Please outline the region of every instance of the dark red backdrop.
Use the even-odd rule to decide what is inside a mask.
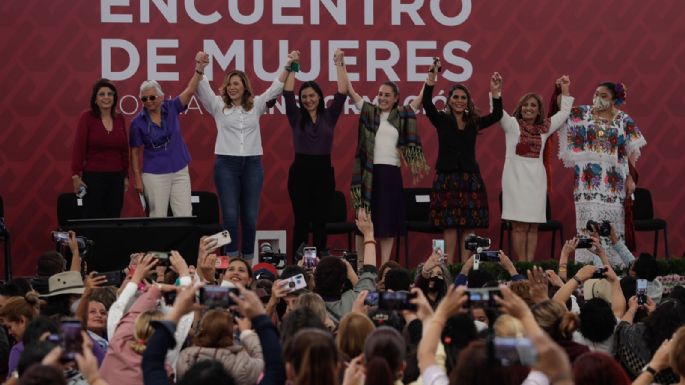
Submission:
[[[140,68],[131,76],[117,82],[120,95],[137,95],[138,86],[146,77],[148,39],[178,39],[177,48],[160,48],[157,53],[172,56],[171,64],[160,64],[158,71],[179,72],[179,81],[161,82],[168,96],[180,92],[192,72],[194,53],[202,48],[204,39],[213,41],[224,52],[235,39],[245,40],[245,67],[259,93],[268,85],[254,76],[252,42],[261,40],[265,59],[255,58],[267,71],[277,71],[278,41],[286,41],[289,48],[303,50],[302,70],[310,70],[311,41],[319,41],[322,74],[318,79],[327,94],[334,92],[334,82],[328,80],[328,40],[352,40],[359,48],[344,50],[358,61],[347,69],[362,76],[354,85],[364,95],[374,95],[378,81],[386,77],[381,70],[367,73],[367,47],[375,40],[398,46],[399,60],[393,67],[399,76],[404,96],[418,92],[423,76],[408,82],[408,69],[417,63],[407,52],[408,40],[429,42],[436,48],[419,50],[420,56],[444,55],[442,47],[457,39],[471,46],[451,53],[472,65],[473,72],[467,82],[481,108],[487,108],[487,80],[492,71],[499,71],[505,78],[505,106],[510,112],[520,94],[533,89],[548,97],[552,81],[561,74],[570,74],[577,102],[589,103],[595,84],[603,80],[624,81],[629,89],[627,112],[634,117],[649,142],[638,164],[641,175],[640,185],[652,190],[657,214],[669,221],[671,254],[681,256],[685,247],[684,220],[679,204],[685,197],[682,148],[685,144],[683,99],[684,25],[680,19],[685,6],[678,0],[651,2],[616,0],[579,0],[571,2],[488,0],[442,2],[444,15],[455,16],[464,8],[471,10],[463,24],[450,27],[437,23],[426,0],[418,12],[425,25],[403,14],[400,25],[392,25],[389,1],[375,1],[372,26],[363,24],[362,1],[347,1],[346,21],[340,26],[321,5],[320,25],[314,25],[309,17],[312,1],[301,1],[302,9],[286,9],[283,14],[304,17],[299,26],[272,23],[272,2],[268,0],[261,21],[243,26],[229,18],[229,0],[198,4],[200,13],[218,12],[222,19],[206,26],[193,21],[178,0],[176,23],[165,20],[150,0],[132,0],[128,6],[111,7],[111,14],[132,14],[130,23],[103,22],[100,11],[111,1],[73,0],[51,1],[7,1],[0,3],[2,54],[0,109],[3,124],[0,133],[0,193],[5,200],[6,222],[14,237],[15,274],[32,274],[37,254],[51,247],[49,233],[56,225],[56,196],[70,189],[70,155],[78,113],[87,108],[90,85],[103,73],[101,39],[122,39],[130,42],[140,52]],[[279,112],[261,118],[266,176],[258,227],[262,229],[291,229],[291,208],[286,192],[287,170],[293,155],[289,126]],[[213,148],[216,131],[212,119],[193,110],[182,118],[184,135],[192,154],[191,175],[194,190],[214,190],[212,179]],[[500,213],[497,204],[504,151],[503,136],[499,127],[493,127],[479,138],[478,157],[489,191],[491,210],[489,235],[497,237]],[[338,189],[348,192],[356,130],[356,115],[350,114],[339,120],[333,153]],[[572,174],[554,161],[553,215],[565,221],[567,237],[573,233]],[[436,134],[426,119],[420,117],[420,130],[431,164],[436,160]],[[430,238],[415,236],[411,253],[414,260],[426,254]],[[128,192],[124,215],[140,216],[136,196]],[[114,51],[112,69],[122,71],[128,64],[125,54]],[[651,236],[638,235],[639,250],[651,250]],[[542,236],[538,257],[548,258],[548,237]],[[142,23],[140,7],[150,3],[150,22]],[[222,69],[215,61],[213,86],[217,87]],[[464,68],[454,60],[445,68],[459,74]],[[127,112],[135,108],[130,97],[122,106]],[[378,59],[387,59],[391,54],[380,49]],[[438,85],[446,89],[449,82],[443,78]],[[428,177],[419,186],[431,186]],[[243,15],[253,10],[241,7]],[[342,247],[343,239],[334,239]]]

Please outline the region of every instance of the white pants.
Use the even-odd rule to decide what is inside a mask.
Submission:
[[[192,216],[191,193],[191,187],[188,166],[174,173],[160,174],[143,173],[142,176],[144,187],[144,193],[149,205],[150,217],[167,217],[169,204],[171,205],[173,216]]]

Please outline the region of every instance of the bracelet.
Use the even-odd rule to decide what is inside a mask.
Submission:
[[[559,269],[559,272],[565,271],[564,272],[568,271],[566,270],[568,269],[564,266],[560,266],[562,267],[559,267],[558,271]]]
[[[578,285],[582,285],[582,281],[576,276],[578,275],[575,275],[571,278],[576,281]]]
[[[196,69],[195,68],[195,73],[196,73],[200,75],[204,75],[204,73]]]
[[[368,241],[364,241],[364,245],[365,247],[368,243],[369,244],[373,243],[375,245],[378,243],[374,240],[366,240]]]
[[[284,69],[288,72],[293,72],[292,68],[288,65],[286,65],[285,67],[284,65]]]
[[[441,328],[444,328],[445,326],[445,322],[436,318],[432,318],[431,321],[432,323],[436,323],[440,325]]]

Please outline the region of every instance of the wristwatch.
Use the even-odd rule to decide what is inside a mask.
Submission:
[[[641,371],[641,373],[647,372],[651,374],[652,376],[656,376],[657,372],[657,370],[656,370],[647,364]]]

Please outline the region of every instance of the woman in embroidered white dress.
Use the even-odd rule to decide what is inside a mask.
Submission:
[[[561,88],[561,110],[549,118],[545,118],[541,96],[535,93],[527,93],[520,100],[512,116],[504,112],[500,122],[505,133],[506,147],[505,163],[502,178],[502,219],[511,221],[513,229],[512,237],[515,256],[520,260],[533,261],[537,244],[538,224],[546,222],[547,175],[543,163],[543,152],[548,138],[565,123],[568,117],[574,100],[569,94],[570,81],[568,76],[563,76],[556,81]]]
[[[620,83],[605,82],[597,86],[593,99],[593,105],[582,105],[573,108],[565,126],[560,132],[559,156],[566,167],[574,167],[575,173],[574,197],[576,214],[576,226],[578,230],[585,229],[588,220],[600,221],[609,220],[621,239],[624,240],[624,200],[634,192],[635,184],[628,172],[629,163],[634,166],[646,141],[633,120],[629,115],[617,108],[625,102],[625,86]],[[594,260],[594,255],[586,249],[576,249],[575,262],[587,263]],[[611,265],[621,260],[612,247],[605,247]],[[608,240],[604,236],[602,240],[603,245],[608,246]]]

